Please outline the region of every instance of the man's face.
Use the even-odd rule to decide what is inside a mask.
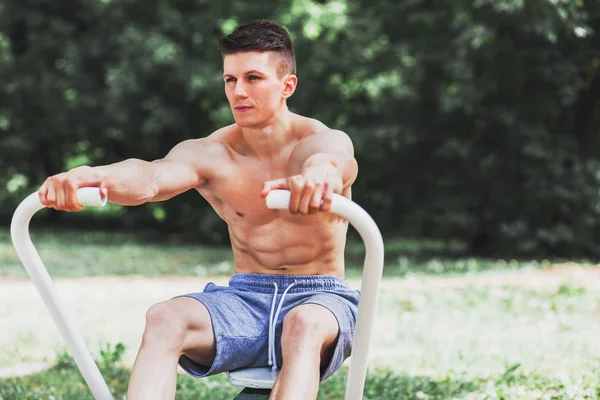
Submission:
[[[259,128],[269,123],[281,108],[289,90],[289,75],[280,78],[276,72],[280,61],[274,53],[266,52],[242,52],[224,56],[224,71],[225,91],[232,110],[235,121],[240,127],[254,127]]]

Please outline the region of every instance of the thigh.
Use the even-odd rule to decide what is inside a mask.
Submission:
[[[320,350],[321,359],[324,364],[328,363],[334,350],[339,331],[339,326],[336,318],[333,312],[319,303],[314,303],[306,302],[291,309],[284,317],[281,341],[283,346],[287,343],[292,346],[312,346],[316,345]]]
[[[216,343],[213,326],[209,312],[206,306],[202,303],[192,298],[186,297],[178,297],[169,300],[164,303],[170,312],[183,322],[185,328],[184,331],[182,346],[182,353],[186,355],[195,361],[203,364],[210,363],[214,360],[216,349]]]
[[[190,336],[184,355],[197,364],[193,375],[202,376],[251,365],[263,364],[267,363],[269,296],[260,296],[254,293],[209,284],[204,292],[187,294],[185,298],[200,305],[203,313],[211,322],[211,351],[209,360],[203,358],[206,343],[203,336]],[[207,370],[200,367],[208,366]]]
[[[336,292],[325,292],[314,294],[302,300],[302,304],[317,304],[329,310],[335,317],[340,332],[353,332],[355,328],[355,325],[358,313],[358,306],[360,298],[358,291],[348,290]]]
[[[321,380],[329,376],[340,367],[344,360],[351,355],[356,321],[358,313],[359,292],[349,290],[338,293],[321,293],[313,295],[303,301],[303,305],[317,305],[328,311],[336,325],[336,335],[335,339],[332,343],[328,343],[322,350],[321,365]],[[326,320],[331,322],[331,318]]]

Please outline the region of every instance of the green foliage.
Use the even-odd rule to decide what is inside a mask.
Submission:
[[[479,254],[598,256],[600,205],[598,200],[600,107],[600,5],[597,1],[481,0],[465,3],[441,0],[432,5],[417,1],[294,0],[274,7],[272,2],[234,0],[225,4],[205,1],[75,1],[66,6],[60,2],[0,0],[0,197],[0,221],[7,223],[18,202],[41,184],[47,176],[81,164],[99,165],[133,157],[150,160],[160,158],[175,144],[186,139],[204,136],[232,120],[223,92],[217,38],[239,24],[257,18],[271,18],[286,25],[295,39],[300,85],[290,102],[291,109],[348,132],[353,138],[360,167],[354,198],[370,212],[386,233],[458,239],[467,243],[467,251]],[[140,206],[98,215],[97,223],[128,229],[150,229],[181,233],[209,243],[227,242],[227,228],[197,193],[187,193],[160,206]],[[46,223],[77,225],[85,218],[47,212]]]
[[[543,1],[523,2],[492,2],[480,1],[469,5],[438,1],[434,12],[417,2],[404,2],[373,9],[371,14],[390,44],[382,49],[375,65],[382,73],[395,70],[406,78],[402,79],[404,91],[413,95],[409,98],[383,96],[386,108],[396,113],[396,129],[384,126],[392,119],[381,116],[364,121],[370,139],[360,156],[367,171],[378,177],[377,183],[370,181],[355,192],[359,201],[366,192],[378,198],[376,209],[399,218],[382,218],[381,222],[403,227],[407,233],[463,238],[474,253],[547,254],[596,254],[598,207],[598,163],[589,141],[598,134],[598,115],[583,110],[598,105],[598,95],[591,95],[598,83],[594,56],[598,41],[588,23],[599,11],[596,3],[550,3]],[[359,117],[350,121],[350,126],[359,127]],[[401,59],[410,60],[404,67],[397,64]],[[584,114],[588,124],[579,120]],[[386,168],[377,168],[384,160]]]

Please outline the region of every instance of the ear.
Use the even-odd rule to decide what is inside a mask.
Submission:
[[[296,88],[298,79],[296,75],[291,74],[291,75],[286,76],[283,81],[284,87],[282,95],[283,98],[286,99],[292,96]]]

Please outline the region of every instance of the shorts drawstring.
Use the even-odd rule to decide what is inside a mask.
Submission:
[[[278,369],[276,358],[275,339],[275,332],[277,320],[283,304],[285,297],[287,293],[296,283],[295,281],[288,285],[282,294],[281,298],[277,307],[277,309],[275,312],[275,306],[278,290],[278,286],[276,282],[272,282],[275,288],[272,302],[269,323],[269,352],[268,363],[272,368],[273,371],[277,371]]]

